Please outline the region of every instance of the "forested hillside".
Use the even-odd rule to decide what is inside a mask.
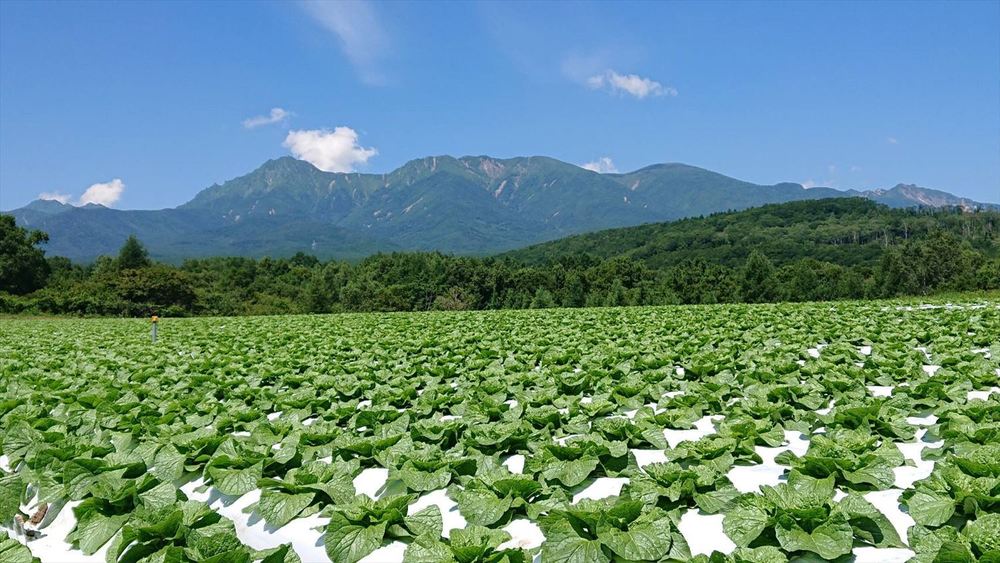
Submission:
[[[969,212],[954,208],[944,209],[920,208],[894,209],[861,198],[842,198],[768,205],[742,211],[728,212],[670,222],[607,230],[574,236],[513,251],[504,255],[522,262],[537,264],[585,254],[598,258],[625,256],[642,262],[651,268],[661,268],[696,259],[729,266],[739,266],[755,248],[777,264],[809,258],[846,266],[875,265],[887,247],[923,239],[937,231],[948,232],[988,257],[995,257],[1000,249],[1000,211]]]

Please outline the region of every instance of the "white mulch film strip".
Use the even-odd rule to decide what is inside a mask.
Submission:
[[[192,477],[178,486],[190,499],[202,502],[234,523],[237,536],[245,544],[254,549],[267,549],[289,543],[305,563],[329,562],[323,543],[323,530],[329,519],[316,515],[296,519],[279,528],[270,527],[255,513],[244,513],[246,508],[260,499],[260,489],[238,497],[222,494],[213,487],[205,487],[203,477]],[[933,414],[916,413],[906,421],[918,428],[913,442],[895,443],[905,458],[914,464],[896,467],[894,487],[887,490],[869,492],[862,495],[887,517],[905,543],[908,529],[915,521],[900,508],[899,495],[932,472],[935,462],[921,458],[922,449],[940,447],[944,442],[929,440],[926,427],[938,421]],[[4,531],[27,546],[44,563],[104,563],[109,543],[90,557],[75,549],[64,539],[76,524],[72,509],[80,502],[51,506],[42,524],[40,537],[29,541],[4,526]],[[785,431],[785,445],[778,447],[755,447],[763,463],[731,468],[727,476],[739,492],[756,492],[764,485],[778,485],[786,479],[788,467],[774,463],[779,453],[788,450],[801,457],[809,447],[809,438],[800,432]],[[678,528],[689,544],[692,554],[730,553],[737,547],[723,531],[723,514],[707,515],[696,509],[688,509],[682,516]],[[452,530],[466,527],[467,523],[444,488],[421,495],[408,509],[410,515],[432,505],[439,506],[443,519],[443,536],[448,538]],[[356,492],[375,499],[406,491],[400,482],[387,482],[388,470],[384,468],[366,468],[353,480]],[[519,517],[502,527],[512,538],[500,547],[535,549],[544,542],[544,534],[535,522]],[[575,489],[572,502],[618,496],[629,478],[598,477],[589,479]],[[856,563],[894,563],[908,561],[915,553],[907,548],[858,547],[853,550]],[[664,429],[664,435],[671,449],[684,441],[696,440],[716,432],[715,424],[724,418],[714,414],[696,421],[692,430]],[[393,540],[364,558],[364,563],[393,563],[402,561],[406,545]],[[663,450],[631,449],[639,467],[667,460]],[[505,456],[502,462],[512,473],[522,473],[525,461],[524,455]],[[968,399],[985,399],[1000,389],[994,386],[988,389],[968,391]],[[893,386],[866,386],[873,396],[892,396]],[[810,358],[819,358],[825,343],[805,351]],[[0,456],[0,471],[9,473],[13,471],[6,456]],[[37,502],[33,499],[20,508],[28,515],[35,511]],[[922,367],[929,377],[940,367],[929,363]],[[637,411],[629,410],[611,416],[633,418]],[[861,346],[858,351],[865,356],[872,354],[872,346]],[[834,406],[833,402],[815,412],[825,415]],[[273,421],[283,414],[279,411],[266,416]],[[664,394],[668,397],[680,396],[682,390]],[[920,348],[929,362],[931,358],[926,348]],[[972,350],[989,356],[989,349]],[[581,403],[591,403],[591,397],[582,397]],[[370,401],[363,401],[358,407],[372,406]],[[922,310],[946,306],[918,306]],[[308,426],[317,419],[313,418],[302,422]],[[675,371],[682,376],[685,370],[678,366]],[[847,495],[839,490],[836,501]],[[563,444],[569,437],[556,440]],[[443,419],[457,418],[446,414]],[[507,403],[516,406],[516,399]]]

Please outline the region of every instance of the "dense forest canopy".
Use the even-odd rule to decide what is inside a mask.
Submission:
[[[525,263],[538,264],[584,253],[601,258],[625,256],[639,260],[654,268],[661,268],[694,258],[734,267],[743,263],[754,248],[778,264],[809,258],[849,266],[877,263],[886,247],[904,244],[911,239],[921,239],[938,230],[951,233],[988,257],[995,257],[1000,247],[1000,213],[993,211],[968,212],[958,208],[944,209],[922,208],[894,209],[860,198],[842,198],[768,205],[741,211],[720,213],[672,222],[613,229],[578,235],[510,252],[504,255]]]
[[[96,315],[226,315],[358,311],[526,308],[737,302],[803,301],[919,295],[944,290],[1000,289],[1000,213],[987,211],[892,209],[863,200],[841,199],[788,203],[667,223],[590,233],[490,258],[459,257],[436,253],[375,254],[359,262],[326,261],[301,253],[283,259],[223,257],[189,260],[178,266],[151,262],[140,241],[130,236],[117,257],[102,257],[90,265],[75,264],[62,257],[44,258],[37,245],[44,242],[44,233],[26,231],[4,216],[0,222],[0,312]]]

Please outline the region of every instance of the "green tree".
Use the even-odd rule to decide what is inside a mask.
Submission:
[[[736,277],[738,273],[728,267],[716,264],[710,264],[703,259],[686,260],[668,270],[665,275],[667,287],[671,288],[681,304],[706,304],[735,301],[739,301],[739,286]]]
[[[133,268],[121,271],[114,279],[112,284],[118,297],[125,303],[127,309],[123,313],[129,315],[167,314],[177,315],[192,311],[196,295],[189,278],[185,273],[174,268],[162,265],[146,268]]]
[[[615,278],[612,282],[603,305],[611,307],[628,305],[628,296],[625,288],[620,279]]]
[[[875,272],[875,282],[879,296],[890,297],[899,295],[914,294],[918,292],[919,286],[915,270],[915,264],[910,263],[901,248],[893,246],[886,249]]]
[[[49,274],[49,266],[44,257],[44,251],[35,246],[48,241],[48,235],[42,231],[24,229],[16,225],[14,217],[9,215],[0,215],[0,291],[18,295],[32,292],[44,286]]]
[[[308,311],[315,313],[329,313],[340,307],[340,298],[342,289],[349,279],[347,264],[336,262],[330,262],[323,266],[316,266],[313,270],[310,280],[305,290],[305,300]]]
[[[918,280],[924,292],[940,289],[972,289],[975,285],[975,272],[979,265],[976,254],[967,241],[963,241],[951,233],[938,229],[919,244],[916,252],[919,263],[917,271]]]
[[[749,255],[740,275],[740,294],[743,301],[753,303],[775,301],[778,297],[778,281],[775,267],[768,257],[755,249]]]
[[[555,298],[549,290],[543,287],[539,287],[536,291],[530,303],[530,308],[535,309],[551,308],[556,306]]]
[[[984,261],[977,271],[976,278],[976,284],[979,289],[1000,289],[1000,257],[989,261]]]
[[[680,304],[681,300],[674,290],[668,277],[664,274],[659,277],[651,288],[646,302],[651,305],[673,305]]]
[[[437,310],[467,310],[471,308],[470,299],[462,288],[456,287],[452,287],[445,293],[436,297],[432,305],[432,309]]]
[[[46,259],[50,269],[50,274],[48,280],[48,286],[61,285],[67,285],[80,282],[85,280],[87,275],[86,269],[79,265],[73,264],[68,258],[60,256],[53,256]]]
[[[578,271],[569,271],[566,275],[563,285],[560,292],[562,294],[561,303],[562,307],[580,307],[585,304],[586,296],[586,289],[584,283],[583,277]]]
[[[134,235],[130,235],[121,248],[116,263],[118,270],[125,270],[149,267],[152,264],[147,251],[143,244]]]

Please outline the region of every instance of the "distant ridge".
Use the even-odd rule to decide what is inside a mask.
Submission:
[[[433,156],[411,161],[387,174],[329,173],[289,156],[270,160],[248,174],[204,189],[190,201],[176,208],[151,211],[116,210],[97,205],[75,207],[53,201],[36,201],[12,212],[20,225],[49,232],[48,253],[86,262],[116,251],[129,234],[136,234],[157,258],[176,261],[191,257],[229,255],[252,256],[286,256],[300,251],[326,258],[356,259],[379,251],[432,250],[465,254],[491,254],[589,231],[651,223],[782,202],[844,197],[862,197],[894,207],[922,206],[1000,209],[998,205],[980,203],[945,192],[901,184],[887,190],[845,191],[822,187],[807,189],[796,183],[757,185],[693,166],[678,163],[656,164],[628,173],[600,174],[545,156],[499,159],[486,156]]]

